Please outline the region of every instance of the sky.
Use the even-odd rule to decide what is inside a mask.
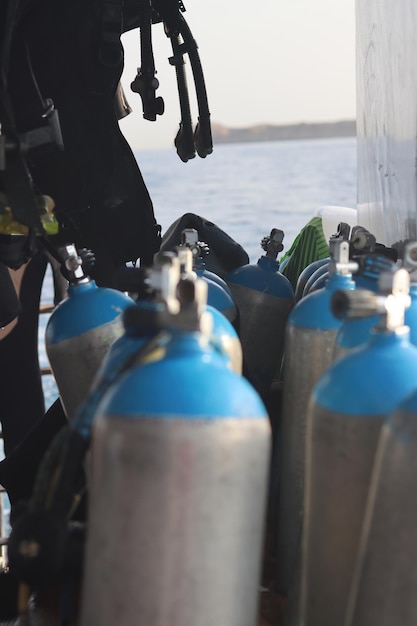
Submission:
[[[355,80],[355,0],[264,0],[256,2],[247,0],[184,0],[186,10],[184,16],[197,42],[204,73],[212,122],[235,128],[261,124],[284,124],[354,119],[356,111]],[[133,151],[171,147],[178,129],[180,117],[175,71],[167,60],[172,54],[170,41],[165,35],[161,23],[152,27],[154,57],[160,86],[156,93],[165,101],[165,113],[154,122],[143,119],[141,98],[130,90],[130,85],[140,64],[139,32],[135,30],[122,36],[126,64],[121,83],[133,112],[119,124]],[[190,64],[186,58],[188,83],[194,126],[197,120],[197,108]]]

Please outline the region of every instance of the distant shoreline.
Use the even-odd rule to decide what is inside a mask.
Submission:
[[[316,123],[302,123],[287,125],[271,125],[265,124],[242,128],[232,128],[213,122],[212,126],[213,144],[229,143],[252,142],[273,141],[286,140],[331,138],[356,136],[356,120],[341,120],[343,121]]]

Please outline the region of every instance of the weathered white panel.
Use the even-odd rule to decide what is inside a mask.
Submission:
[[[391,245],[407,238],[416,238],[417,198],[416,170],[417,138],[417,0],[356,0],[357,100],[358,168],[358,223],[370,229],[380,242]]]

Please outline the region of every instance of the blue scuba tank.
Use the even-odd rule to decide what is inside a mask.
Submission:
[[[382,425],[388,414],[410,393],[417,388],[417,349],[409,342],[409,330],[404,325],[404,311],[409,302],[409,275],[405,269],[387,275],[393,282],[392,294],[385,298],[375,297],[376,311],[380,313],[380,319],[368,344],[337,360],[324,374],[314,388],[309,408],[306,454],[306,485],[302,567],[301,622],[313,626],[333,626],[344,621],[360,536],[376,448]],[[355,300],[353,291],[348,297]]]
[[[278,503],[278,536],[277,551],[278,573],[277,579],[279,592],[285,595],[290,594],[298,582],[297,575],[303,514],[306,422],[308,404],[311,392],[316,382],[332,362],[336,335],[341,323],[332,313],[330,306],[332,294],[338,290],[352,290],[356,287],[352,279],[352,272],[357,266],[349,261],[349,242],[334,237],[330,242],[330,253],[332,258],[329,277],[324,288],[311,293],[299,300],[288,318],[285,341],[284,377],[279,456],[280,460],[280,481]]]
[[[238,374],[242,374],[242,364],[243,360],[241,343],[237,333],[233,325],[218,309],[208,303],[204,308],[210,315],[212,325],[212,329],[210,333],[210,342],[225,358],[229,367]],[[177,246],[176,253],[180,263],[181,273],[182,278],[192,277],[197,277],[197,273],[193,269],[193,255],[191,247]]]
[[[59,303],[51,315],[45,331],[45,343],[47,355],[56,381],[62,403],[69,420],[73,418],[77,409],[87,396],[94,377],[105,355],[112,344],[123,332],[122,312],[133,303],[132,299],[121,292],[114,289],[97,287],[95,281],[85,274],[82,265],[82,260],[73,244],[70,244],[58,250],[69,275],[68,298]]]
[[[417,609],[415,599],[415,590],[417,583],[417,545],[415,539],[417,524],[417,509],[414,495],[417,489],[417,393],[413,392],[391,413],[382,430],[375,457],[360,543],[345,622],[345,626],[367,626],[371,624],[413,626],[417,623]]]
[[[99,407],[93,428],[91,480],[81,622],[82,626],[94,624],[129,626],[134,623],[177,624],[184,626],[202,626],[206,624],[235,624],[253,626],[256,619],[270,448],[270,427],[266,410],[258,395],[247,381],[230,370],[199,329],[198,300],[190,291],[199,292],[201,281],[180,281],[179,294],[182,305],[180,313],[170,321],[170,328],[176,327],[163,359],[134,366],[106,395]],[[243,553],[246,567],[240,566]],[[117,570],[117,577],[108,575]]]
[[[333,314],[341,320],[341,324],[336,336],[334,354],[334,358],[340,357],[359,346],[368,342],[373,328],[378,321],[378,314],[371,315],[363,309],[359,311],[358,306],[356,308],[348,307],[345,311],[340,308],[338,312],[332,307]],[[380,282],[380,277],[387,272],[393,272],[398,269],[392,261],[385,257],[372,254],[368,254],[360,259],[358,270],[353,277],[357,289],[366,290],[384,295],[384,285]],[[389,291],[392,285],[391,281],[388,281],[387,287]]]
[[[417,346],[417,282],[413,282],[410,286],[410,294],[411,302],[410,307],[406,310],[405,319],[405,323],[409,326],[410,330],[410,340],[412,344]]]
[[[297,281],[295,292],[295,298],[297,302],[303,297],[305,287],[308,281],[313,274],[319,269],[325,266],[327,271],[330,260],[330,257],[327,258],[317,260],[309,264],[300,274]]]
[[[331,258],[329,257],[328,259],[317,261],[308,266],[300,276],[296,288],[296,297],[297,301],[311,292],[324,287],[329,275],[329,270]],[[349,224],[342,222],[340,222],[337,227],[337,232],[329,238],[329,245],[336,239],[339,241],[343,240],[348,241],[351,228]]]
[[[411,302],[405,313],[405,323],[410,329],[410,342],[417,346],[417,241],[410,241],[404,245],[403,263],[403,267],[409,271],[410,275],[410,294]]]
[[[295,303],[294,291],[288,279],[279,272],[278,254],[283,248],[282,241],[284,237],[283,231],[272,228],[271,235],[262,239],[261,246],[266,252],[255,265],[248,264],[238,268],[227,275],[225,279],[231,290],[239,312],[239,332],[243,353],[243,373],[265,400],[268,396],[275,372],[280,368],[283,356],[285,328],[288,317]]]
[[[241,342],[237,333],[234,327],[228,319],[214,307],[207,305],[206,310],[211,316],[213,325],[210,337],[211,344],[221,351],[225,357],[230,368],[238,374],[242,374],[242,369],[243,359]]]
[[[336,236],[349,240],[350,250],[349,256],[352,261],[358,263],[358,268],[354,276],[355,283],[357,288],[361,288],[374,290],[380,273],[390,269],[395,271],[395,263],[390,257],[393,250],[376,243],[376,238],[366,228],[359,226],[355,226],[352,228],[350,240],[348,231],[349,225],[340,223],[339,228],[344,227]],[[315,273],[311,275],[304,288],[303,296],[304,295],[323,287],[326,279],[326,272],[324,268],[318,268]]]
[[[230,289],[226,282],[219,276],[214,273],[207,270],[205,265],[204,256],[210,253],[207,245],[203,242],[198,241],[198,233],[196,229],[184,229],[182,232],[182,241],[181,246],[189,249],[192,253],[192,268],[198,276],[206,281],[208,285],[208,290],[207,303],[221,312],[233,324],[237,323],[237,309]]]
[[[94,378],[89,394],[76,413],[71,428],[89,442],[92,425],[98,405],[111,385],[115,384],[119,377],[135,364],[140,363],[141,359],[147,357],[153,350],[153,359],[159,347],[168,340],[168,336],[162,337],[159,316],[163,316],[166,311],[177,312],[179,305],[175,295],[180,275],[179,263],[175,263],[175,259],[169,252],[158,256],[153,266],[147,272],[147,278],[143,277],[147,285],[142,291],[147,291],[147,299],[140,300],[125,309],[123,315],[124,333],[116,339],[107,352],[97,373]]]
[[[327,265],[323,265],[317,268],[307,281],[304,288],[303,293],[303,297],[315,291],[324,287],[329,275],[329,262]]]
[[[380,275],[386,271],[394,271],[399,268],[396,265],[398,254],[396,250],[377,243],[375,236],[362,226],[356,226],[352,228],[350,242],[350,258],[358,263],[358,269],[355,274],[354,278],[357,288],[368,289],[374,291]]]

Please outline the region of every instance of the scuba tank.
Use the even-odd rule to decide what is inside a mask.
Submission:
[[[406,309],[405,316],[405,323],[410,329],[410,340],[412,344],[417,346],[417,241],[405,243],[404,250],[403,267],[409,271],[410,275],[410,291],[411,305]]]
[[[372,329],[378,322],[378,315],[370,315],[368,311],[361,310],[356,307],[337,308],[332,306],[332,313],[342,321],[341,325],[337,333],[334,351],[334,359],[342,356],[355,348],[368,342]],[[358,271],[355,273],[354,278],[357,289],[369,290],[373,292],[379,292],[382,286],[380,280],[381,275],[385,272],[393,272],[398,269],[392,261],[385,257],[368,254],[360,258]],[[389,280],[387,284],[389,291],[391,288]]]
[[[104,357],[114,340],[123,333],[122,312],[134,301],[123,293],[113,289],[97,287],[96,283],[83,270],[83,261],[73,244],[69,244],[58,250],[69,277],[68,298],[59,303],[49,318],[45,333],[46,352],[55,378],[65,412],[69,420],[73,418],[77,409],[86,397],[93,379]]]
[[[374,291],[380,275],[385,271],[395,271],[396,268],[395,263],[397,259],[397,252],[393,249],[377,243],[375,236],[362,226],[357,226],[352,228],[350,243],[350,258],[358,263],[358,268],[354,278],[356,285],[358,289],[369,289]]]
[[[295,298],[297,303],[303,296],[303,293],[307,283],[311,276],[319,269],[325,266],[327,271],[330,260],[330,257],[314,261],[307,266],[301,273],[298,278],[295,291]]]
[[[417,609],[415,599],[415,591],[417,583],[417,544],[415,539],[417,524],[417,509],[414,495],[417,488],[417,393],[413,392],[391,413],[382,430],[375,458],[361,538],[346,618],[343,624],[347,626],[366,626],[370,625],[389,626],[396,624],[403,626],[414,626],[417,622]]]
[[[319,266],[309,278],[306,282],[302,295],[303,297],[316,290],[324,287],[325,283],[328,278],[329,268],[330,259],[328,259],[326,264]]]
[[[231,370],[241,375],[243,360],[241,343],[238,335],[235,329],[229,320],[219,311],[214,306],[206,305],[205,309],[211,316],[213,325],[210,338],[212,345],[220,350],[224,354],[229,366]]]
[[[302,298],[296,305],[288,318],[285,343],[283,402],[281,424],[280,459],[280,478],[278,512],[278,543],[277,547],[278,575],[278,591],[286,596],[298,583],[296,572],[300,555],[300,545],[303,514],[306,420],[309,397],[315,383],[332,362],[336,334],[341,323],[331,312],[330,303],[332,294],[338,289],[353,290],[355,285],[352,279],[352,272],[357,266],[349,261],[349,243],[334,236],[330,241],[330,253],[332,258],[329,277],[324,289],[318,290]]]
[[[103,398],[93,426],[91,480],[81,622],[83,626],[92,624],[130,626],[134,623],[160,625],[169,623],[187,626],[218,624],[253,626],[256,619],[270,445],[270,425],[264,405],[248,382],[228,369],[223,360],[200,331],[200,312],[204,299],[200,291],[204,283],[187,279],[179,282],[180,314],[166,318],[169,329],[177,328],[167,345],[164,359],[134,366]],[[242,553],[245,557],[245,568],[241,567]]]
[[[256,265],[247,264],[228,274],[225,278],[231,290],[239,312],[239,334],[242,345],[244,374],[264,399],[268,396],[275,372],[280,368],[283,355],[285,327],[288,316],[295,303],[294,292],[289,280],[279,272],[279,264],[276,259],[278,254],[283,248],[282,242],[284,237],[283,230],[272,229],[271,234],[262,240],[261,247],[266,251],[266,255],[260,257]]]
[[[358,263],[358,268],[355,274],[354,278],[357,288],[371,289],[375,290],[375,282],[381,272],[394,267],[397,256],[397,252],[393,249],[377,243],[375,236],[362,226],[353,226],[351,232],[349,240],[349,232],[350,228],[347,224],[341,223],[338,228],[338,232],[335,236],[345,239],[349,241],[349,256],[352,261]],[[326,267],[318,267],[314,275],[310,276],[304,287],[303,292],[304,296],[312,291],[323,287],[326,277]],[[374,269],[372,272],[372,265]]]
[[[329,258],[314,262],[307,267],[299,278],[296,288],[298,295],[298,300],[312,292],[320,288],[323,288],[329,276],[329,269],[331,261],[331,256]],[[337,231],[329,239],[329,246],[334,239],[349,241],[350,225],[344,222],[340,222],[337,227]]]
[[[238,374],[242,374],[242,349],[239,337],[232,323],[217,309],[213,306],[207,304],[204,309],[210,314],[212,321],[212,329],[210,337],[211,344],[219,350],[226,360],[230,368]],[[181,273],[181,278],[193,277],[198,276],[193,269],[193,255],[191,247],[178,246],[175,250],[180,263]],[[193,229],[187,229],[193,232],[191,234],[198,232]],[[225,282],[218,277],[220,281]],[[227,290],[230,288],[226,285]]]
[[[198,276],[206,281],[208,285],[208,289],[207,304],[216,308],[232,323],[236,323],[237,319],[237,309],[230,289],[226,282],[219,276],[214,273],[207,270],[205,266],[204,256],[209,254],[209,247],[204,243],[198,241],[198,230],[189,228],[182,231],[182,242],[180,247],[184,247],[192,251],[192,269]]]
[[[336,361],[325,373],[315,387],[310,401],[307,427],[305,512],[303,538],[301,609],[301,622],[313,626],[331,626],[343,624],[359,541],[375,452],[382,425],[388,414],[410,393],[417,388],[417,349],[409,342],[409,330],[404,325],[404,310],[409,304],[409,276],[407,270],[401,269],[396,272],[382,275],[381,279],[391,281],[393,291],[387,298],[368,292],[368,309],[380,314],[380,319],[368,343]],[[363,293],[359,290],[340,294],[353,307],[358,300],[360,308],[365,308]]]
[[[192,268],[200,278],[211,280],[216,283],[221,287],[232,297],[230,289],[225,280],[224,280],[216,273],[207,269],[205,261],[205,257],[210,254],[210,249],[207,244],[198,240],[198,231],[192,227],[182,230],[181,237],[182,244],[178,248],[186,247],[188,249],[192,251]]]

